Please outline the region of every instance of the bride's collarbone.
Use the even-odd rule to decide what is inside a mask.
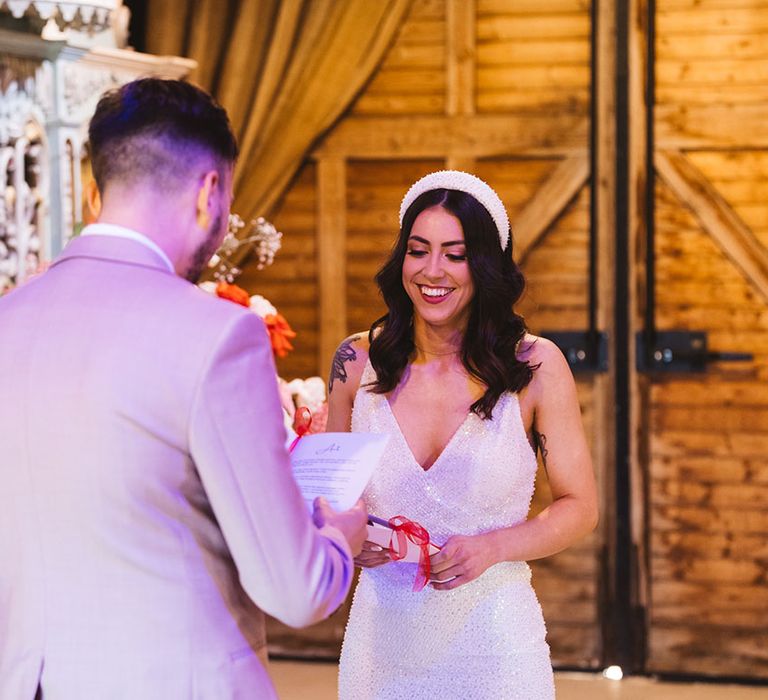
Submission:
[[[445,445],[466,419],[476,398],[466,387],[433,384],[429,385],[404,387],[389,398],[393,413],[404,434],[415,451],[425,456],[440,452]]]
[[[441,405],[448,406],[454,405],[468,407],[484,394],[486,387],[475,378],[468,374],[462,366],[456,367],[448,371],[436,371],[432,368],[425,366],[410,365],[403,377],[400,384],[393,393],[394,396],[430,402],[437,402]]]
[[[390,396],[390,403],[404,413],[414,413],[418,416],[422,416],[437,413],[444,415],[466,415],[473,403],[482,396],[482,391],[478,392],[466,382],[462,383],[438,380],[425,382],[410,382],[406,385],[399,387]]]

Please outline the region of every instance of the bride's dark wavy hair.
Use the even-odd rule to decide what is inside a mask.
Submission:
[[[375,278],[389,312],[372,323],[369,333],[370,359],[378,380],[368,385],[370,391],[380,394],[391,392],[398,384],[414,350],[413,329],[413,305],[402,284],[402,270],[408,242],[415,219],[423,211],[435,206],[440,206],[459,219],[463,230],[469,268],[474,285],[467,328],[462,341],[461,360],[468,373],[488,387],[482,397],[472,404],[471,411],[486,419],[491,419],[493,410],[500,396],[506,391],[519,392],[530,382],[536,367],[517,359],[516,348],[527,330],[523,318],[513,310],[525,287],[524,276],[512,258],[512,238],[505,250],[501,250],[498,230],[490,214],[474,197],[461,191],[444,189],[429,190],[416,198],[405,213],[400,233],[389,257]]]

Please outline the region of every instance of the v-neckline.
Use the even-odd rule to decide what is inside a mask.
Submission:
[[[474,415],[472,411],[468,411],[466,415],[451,436],[430,466],[426,468],[417,460],[409,443],[403,431],[388,399],[385,394],[380,396],[385,404],[391,420],[413,463],[422,473],[426,474],[434,469],[441,460],[446,452],[450,449],[455,440],[472,415]]]

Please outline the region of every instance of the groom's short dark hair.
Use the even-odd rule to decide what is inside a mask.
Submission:
[[[101,97],[89,126],[89,145],[94,177],[99,188],[103,192],[109,181],[114,180],[128,184],[147,179],[163,189],[173,189],[190,177],[201,160],[218,168],[231,165],[237,158],[237,146],[226,111],[206,92],[184,81],[144,77],[109,91]]]

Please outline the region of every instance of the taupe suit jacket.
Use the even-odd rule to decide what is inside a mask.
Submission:
[[[255,605],[293,626],[307,625],[329,615],[345,599],[354,569],[346,541],[336,529],[316,530],[291,476],[270,345],[262,322],[248,310],[209,295],[169,272],[154,252],[135,241],[105,236],[75,238],[48,272],[0,299],[0,700],[32,700],[40,683],[44,700],[142,700],[272,698],[275,692],[254,652],[261,640]]]

